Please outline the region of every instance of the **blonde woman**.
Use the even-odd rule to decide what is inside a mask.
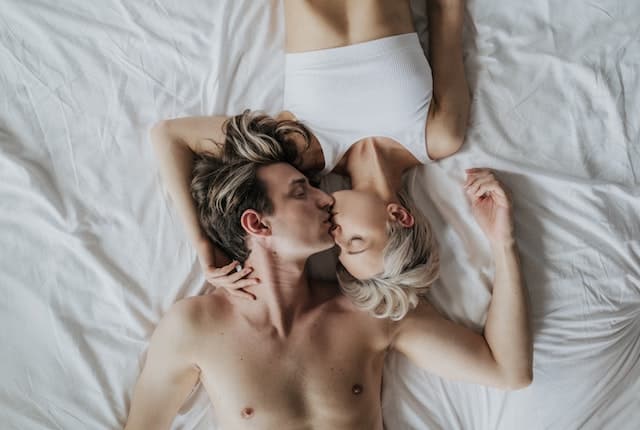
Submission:
[[[163,121],[154,127],[152,137],[170,193],[178,207],[207,278],[212,285],[228,288],[236,294],[245,294],[244,288],[254,283],[248,268],[232,274],[235,264],[224,267],[225,258],[203,226],[189,189],[194,153],[222,158],[229,139],[227,134],[232,128],[234,139],[254,140],[289,146],[297,153],[293,164],[302,172],[333,172],[350,177],[352,189],[334,193],[331,234],[340,250],[338,276],[343,291],[355,304],[379,317],[399,319],[418,303],[418,298],[437,277],[439,260],[437,247],[427,221],[415,208],[402,183],[403,174],[413,167],[449,156],[457,151],[464,141],[469,109],[469,94],[462,61],[463,0],[428,0],[430,65],[425,58],[413,25],[408,0],[355,0],[315,1],[285,0],[286,30],[286,50],[284,111],[274,119],[250,113],[234,117],[192,117]],[[243,154],[250,158],[257,154]]]

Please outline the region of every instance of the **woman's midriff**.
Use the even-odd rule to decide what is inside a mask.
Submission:
[[[413,32],[414,28],[408,0],[285,0],[286,42],[286,51],[291,53],[296,52],[303,52],[345,46],[377,39],[389,36]]]

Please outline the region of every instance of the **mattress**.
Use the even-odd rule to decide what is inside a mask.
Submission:
[[[152,330],[174,301],[201,292],[204,279],[178,216],[161,183],[147,133],[158,119],[187,115],[232,114],[249,108],[278,113],[282,103],[284,16],[279,1],[255,0],[173,2],[168,0],[100,1],[0,0],[0,335],[0,426],[4,429],[122,429]],[[430,218],[442,249],[442,275],[429,297],[447,317],[480,330],[491,298],[492,263],[486,241],[472,218],[461,188],[466,167],[492,167],[513,193],[517,238],[530,299],[534,340],[534,381],[527,389],[511,392],[445,380],[416,368],[400,354],[390,353],[384,369],[383,410],[386,429],[638,429],[640,420],[640,3],[634,1],[467,0],[463,59],[473,94],[471,121],[467,141],[459,154],[409,173],[411,193]],[[174,429],[216,429],[215,413],[202,389],[196,389],[172,425]],[[426,43],[425,1],[412,3],[421,40]]]

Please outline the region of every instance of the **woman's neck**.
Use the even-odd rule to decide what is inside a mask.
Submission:
[[[351,179],[351,188],[355,190],[374,192],[380,196],[384,201],[391,202],[397,201],[397,195],[402,186],[402,177],[405,171],[419,163],[404,147],[390,139],[373,137],[361,140],[352,146],[343,158],[344,162],[342,166]]]

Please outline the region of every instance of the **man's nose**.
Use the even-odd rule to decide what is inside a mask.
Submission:
[[[334,204],[335,200],[332,195],[329,194],[319,189],[316,190],[319,192],[318,197],[318,203],[319,207],[323,209],[328,211]]]

